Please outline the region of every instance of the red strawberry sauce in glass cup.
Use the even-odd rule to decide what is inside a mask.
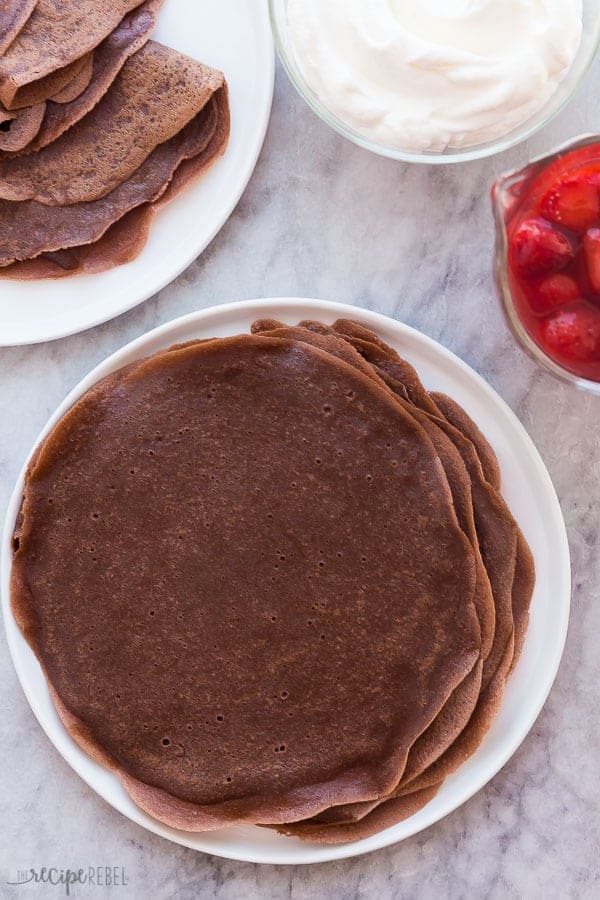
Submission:
[[[580,138],[550,155],[535,161],[523,170],[505,175],[497,181],[492,190],[497,232],[495,275],[511,329],[527,351],[553,373],[579,386],[600,393],[600,135]]]

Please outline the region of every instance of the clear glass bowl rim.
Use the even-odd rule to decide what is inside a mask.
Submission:
[[[427,152],[417,153],[400,150],[376,143],[350,128],[324,106],[314,94],[306,83],[293,60],[287,52],[279,25],[278,9],[284,0],[268,0],[271,25],[277,52],[287,75],[297,91],[314,113],[330,127],[355,144],[379,155],[399,161],[435,165],[465,162],[486,158],[508,150],[528,139],[544,127],[567,106],[588,72],[600,48],[600,2],[594,26],[594,34],[589,49],[589,54],[581,66],[581,70],[568,91],[555,106],[551,106],[553,97],[549,100],[547,114],[539,119],[529,120],[498,140],[462,149],[453,149],[441,152]]]
[[[514,301],[508,278],[508,243],[504,210],[502,199],[507,188],[536,169],[540,170],[560,156],[570,151],[595,143],[600,144],[600,134],[586,133],[575,137],[548,152],[533,159],[524,167],[506,172],[495,181],[492,190],[492,203],[494,215],[496,238],[494,265],[494,278],[498,295],[509,327],[518,344],[525,350],[532,359],[554,376],[580,389],[600,396],[600,383],[577,375],[562,366],[545,353],[524,327]]]

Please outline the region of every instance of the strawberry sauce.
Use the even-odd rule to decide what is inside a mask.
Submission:
[[[517,312],[530,335],[548,356],[568,370],[581,377],[600,382],[600,142],[565,153],[536,174],[523,188],[507,222],[509,283]]]

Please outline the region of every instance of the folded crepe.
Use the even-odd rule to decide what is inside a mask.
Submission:
[[[70,103],[65,100],[69,85],[62,92],[46,103],[45,114],[38,131],[32,138],[17,154],[27,154],[37,151],[51,143],[84,117],[100,100],[108,90],[128,58],[136,52],[148,41],[156,26],[158,11],[165,0],[147,0],[121,20],[116,28],[96,49],[91,57],[92,72],[89,84]],[[87,67],[82,70],[79,77],[88,72]],[[8,114],[17,115],[19,111],[7,111]]]
[[[0,107],[0,152],[8,154],[16,154],[31,150],[34,141],[39,135],[50,102],[43,101],[32,106],[28,106],[18,109],[10,110]],[[51,98],[54,104],[63,104],[70,103],[86,90],[90,83],[93,71],[93,54],[84,59],[84,65],[74,78],[69,82]]]
[[[38,0],[30,16],[0,59],[0,101],[8,108],[19,108],[43,101],[54,95],[73,79],[88,62],[87,55],[110,34],[128,12],[141,4],[142,0],[104,0],[100,4],[93,0],[82,0],[66,3],[62,0]]]
[[[0,267],[9,266],[8,276],[15,277],[17,267],[9,265],[17,261],[30,260],[40,255],[94,243],[99,240],[114,223],[141,205],[155,202],[167,192],[169,200],[224,149],[229,133],[229,111],[226,85],[222,85],[193,119],[172,138],[156,147],[136,171],[109,194],[98,200],[63,207],[47,206],[36,201],[15,202],[0,200]],[[58,265],[64,260],[63,274],[72,272],[77,256],[72,253],[48,258],[49,262]],[[178,177],[175,185],[168,191],[176,173]]]
[[[85,63],[83,67],[74,78],[49,99],[56,103],[68,103],[76,99],[89,85],[92,79],[94,63],[94,54],[91,53],[84,57]]]
[[[155,147],[174,136],[202,109],[224,82],[222,73],[151,40],[126,62],[108,91],[91,112],[59,138],[31,156],[0,159],[0,198],[17,201],[34,200],[49,205],[59,206],[92,201],[104,197],[126,180],[144,161]]]
[[[32,281],[42,279],[59,279],[74,274],[96,274],[130,262],[136,258],[145,246],[153,218],[153,207],[148,204],[134,209],[110,227],[101,239],[89,245],[42,255],[34,259],[28,260],[0,269],[0,279],[5,278],[20,281]]]
[[[89,52],[62,69],[56,70],[44,78],[30,85],[25,86],[19,93],[18,101],[4,101],[0,98],[6,107],[12,109],[23,109],[42,102],[56,94],[77,77],[82,70],[89,65]],[[3,60],[0,56],[0,68]]]
[[[29,18],[38,0],[2,0],[0,7],[0,55],[2,55],[14,40]]]
[[[45,115],[46,103],[42,103],[21,110],[9,111],[0,108],[0,150],[8,152],[18,151],[29,145],[39,132]]]

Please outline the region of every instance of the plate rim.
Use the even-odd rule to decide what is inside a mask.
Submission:
[[[2,537],[0,567],[0,595],[5,633],[15,671],[33,713],[51,743],[67,763],[98,796],[131,821],[151,832],[182,846],[231,860],[275,865],[320,863],[358,856],[399,843],[427,829],[461,807],[493,779],[517,751],[533,727],[547,699],[558,672],[567,636],[571,601],[571,565],[567,531],[557,494],[544,462],[520,420],[503,399],[475,370],[450,350],[417,329],[381,313],[339,302],[299,297],[274,297],[239,301],[215,305],[180,316],[150,330],[122,346],[99,363],[74,386],[48,419],[36,438],[18,475],[7,506]],[[458,801],[449,798],[439,811],[414,826],[406,827],[407,820],[403,823],[405,834],[395,836],[395,825],[361,841],[339,845],[318,845],[287,838],[304,851],[301,858],[297,858],[292,847],[271,852],[260,847],[253,853],[235,851],[228,847],[199,847],[191,842],[199,836],[171,829],[140,811],[137,816],[119,806],[118,798],[111,797],[88,777],[70,751],[78,751],[77,746],[64,729],[67,747],[59,746],[53,735],[53,724],[44,720],[44,713],[24,672],[18,641],[24,641],[10,610],[11,538],[20,505],[25,474],[32,455],[39,443],[76,400],[101,378],[118,368],[133,356],[140,358],[157,350],[150,346],[177,331],[191,327],[199,331],[215,316],[220,320],[248,312],[254,318],[272,316],[278,310],[307,309],[352,318],[368,326],[392,327],[400,337],[406,335],[431,350],[468,376],[504,415],[519,435],[523,447],[545,485],[545,496],[552,506],[554,524],[560,534],[560,545],[552,549],[558,559],[563,584],[557,585],[556,595],[562,603],[555,623],[555,638],[551,656],[552,664],[546,668],[543,684],[537,686],[537,697],[525,721],[483,774],[479,774],[461,794]],[[35,660],[33,653],[27,646],[26,651]],[[110,771],[95,763],[102,772]]]
[[[274,95],[276,56],[267,3],[252,4],[261,33],[260,41],[265,43],[267,51],[265,62],[267,70],[263,89],[265,93],[265,102],[262,112],[262,123],[256,134],[240,178],[237,189],[222,209],[202,246],[188,254],[173,270],[163,275],[149,286],[141,277],[140,295],[134,294],[137,299],[124,301],[117,310],[106,313],[100,311],[86,324],[60,328],[47,334],[30,337],[4,339],[0,333],[0,348],[37,346],[42,343],[48,343],[82,333],[120,317],[156,295],[175,280],[185,271],[203,254],[226,224],[235,210],[253,175],[263,148],[271,118]],[[4,282],[8,287],[16,282],[9,279]]]

